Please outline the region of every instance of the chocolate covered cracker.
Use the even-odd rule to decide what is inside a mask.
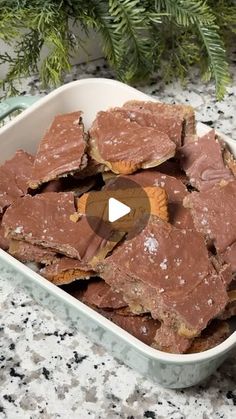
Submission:
[[[33,262],[45,264],[49,264],[53,262],[55,260],[56,254],[55,252],[37,245],[25,242],[26,241],[16,240],[10,240],[9,251],[9,253],[17,259],[23,262]]]
[[[189,105],[161,103],[148,101],[127,101],[123,107],[130,110],[141,110],[147,112],[149,111],[154,117],[166,119],[168,122],[168,119],[175,119],[175,126],[168,126],[169,131],[169,135],[177,129],[180,119],[182,123],[181,143],[184,144],[185,142],[194,140],[196,137],[196,130],[195,113],[193,108]],[[174,141],[180,146],[179,139]]]
[[[34,164],[33,173],[29,185],[33,189],[37,189],[42,184],[81,170],[87,165],[87,159],[85,155],[86,142],[84,135],[83,125],[81,121],[81,113],[80,111],[56,116],[50,127],[44,136],[39,145]]]
[[[86,290],[83,295],[82,301],[89,305],[95,306],[102,309],[112,309],[116,310],[122,308],[127,307],[127,303],[124,302],[123,296],[119,293],[112,291],[111,287],[103,281],[93,282],[89,284]]]
[[[193,342],[191,346],[188,350],[187,352],[190,353],[196,353],[205,351],[210,349],[218,345],[228,338],[230,334],[230,329],[228,323],[224,321],[222,321],[216,320],[218,321],[214,321],[202,332],[201,336],[197,337]]]
[[[99,112],[90,130],[90,154],[96,161],[103,164],[114,173],[127,174],[132,173],[142,168],[145,169],[157,166],[170,158],[174,156],[176,147],[175,142],[171,141],[168,135],[152,127],[143,127],[136,123],[129,121],[120,114],[110,111],[105,112]]]
[[[95,257],[103,257],[114,247],[115,243],[109,240],[113,234],[112,227],[102,232],[102,239],[100,236],[102,226],[99,219],[97,221],[97,234],[92,230],[85,215],[76,223],[70,220],[70,215],[76,211],[73,193],[54,193],[52,192],[31,197],[29,195],[17,200],[6,212],[3,219],[3,224],[6,230],[8,238],[19,240],[24,240],[33,244],[39,245],[70,257],[88,262]]]
[[[19,197],[24,196],[27,192],[28,186],[28,182],[32,174],[33,162],[34,159],[33,156],[19,149],[15,154],[13,158],[5,162],[0,168],[0,216],[8,206],[9,206]]]
[[[86,280],[93,276],[95,276],[95,272],[86,264],[78,260],[65,257],[59,259],[58,258],[51,264],[45,267],[40,270],[40,274],[50,281],[56,285],[61,285],[68,284],[76,280],[86,279]]]
[[[227,184],[218,185],[206,191],[199,192],[193,192],[184,199],[184,205],[192,210],[191,211],[196,229],[207,237],[208,241],[213,243],[219,254],[225,252],[236,240],[236,214],[235,210],[236,204],[236,180],[230,182]]]
[[[228,300],[226,288],[221,277],[215,270],[209,258],[202,235],[194,231],[177,229],[169,224],[153,216],[148,225],[139,235],[123,244],[113,251],[112,255],[99,265],[101,276],[115,291],[122,292],[125,300],[134,312],[150,311],[153,318],[162,320],[165,325],[171,327],[181,335],[187,337],[197,336],[206,326],[210,320],[218,315],[224,308]]]
[[[191,185],[200,191],[208,190],[212,188],[215,184],[219,184],[223,180],[227,181],[235,179],[232,173],[226,165],[225,165],[222,154],[222,148],[220,143],[215,136],[215,131],[211,129],[211,131],[196,141],[188,143],[181,148],[180,151],[181,164],[189,179]]]

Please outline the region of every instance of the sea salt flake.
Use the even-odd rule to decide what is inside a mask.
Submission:
[[[17,228],[16,226],[15,233],[17,234],[21,234],[23,231],[23,226],[18,226]]]
[[[212,299],[208,299],[207,303],[208,303],[209,306],[212,306],[213,304],[213,300]]]
[[[165,291],[164,288],[160,288],[159,291],[159,293],[163,293]]]
[[[152,254],[156,254],[158,249],[159,245],[158,241],[153,237],[148,237],[144,242],[144,251],[149,253]]]
[[[160,262],[160,267],[162,270],[166,270],[167,268],[167,260],[165,257],[161,263]]]

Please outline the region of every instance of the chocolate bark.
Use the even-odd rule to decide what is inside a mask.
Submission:
[[[205,351],[210,349],[218,345],[224,341],[230,334],[230,329],[228,323],[223,321],[215,320],[202,332],[201,336],[197,337],[198,338],[194,339],[193,343],[187,352],[190,353],[196,353]]]
[[[23,262],[33,262],[45,264],[49,264],[53,262],[55,260],[56,254],[56,253],[50,250],[37,245],[18,240],[10,240],[9,253],[17,259]]]
[[[162,320],[165,325],[174,328],[181,336],[192,337],[197,336],[206,326],[210,320],[218,315],[224,308],[228,301],[226,288],[220,275],[215,270],[209,258],[202,235],[195,231],[187,230],[180,230],[153,216],[146,228],[137,236],[131,240],[125,242],[112,252],[114,253],[99,265],[100,274],[105,281],[115,290],[123,293],[124,298],[134,312],[149,311],[154,319]]]
[[[87,159],[85,155],[86,143],[84,135],[83,125],[81,122],[81,113],[80,111],[56,116],[50,127],[44,136],[40,143],[35,159],[32,177],[30,181],[30,186],[32,189],[36,189],[42,184],[81,170],[87,165]]]
[[[215,136],[215,131],[211,130],[210,132],[197,140],[197,141],[188,143],[180,149],[180,154],[182,167],[185,171],[189,179],[191,185],[200,191],[209,190],[216,184],[220,183],[223,180],[229,181],[234,179],[232,172],[224,164],[221,145]]]
[[[13,158],[5,162],[0,168],[0,216],[4,211],[5,209],[13,203],[16,198],[23,196],[27,193],[28,186],[28,182],[32,174],[33,160],[34,160],[33,156],[19,149],[15,154]]]
[[[28,195],[16,201],[6,212],[3,219],[3,224],[6,230],[8,238],[19,240],[24,240],[30,243],[45,247],[72,258],[76,258],[87,262],[91,260],[95,257],[102,258],[114,247],[115,243],[109,241],[113,234],[112,227],[108,226],[106,231],[103,231],[102,238],[100,237],[101,229],[101,220],[97,220],[97,235],[91,228],[85,216],[82,216],[77,223],[72,222],[69,216],[75,212],[74,196],[73,193],[54,193],[52,192],[32,197]]]
[[[124,108],[115,108],[109,111],[111,112],[122,115],[123,118],[131,122],[135,122],[142,127],[151,127],[161,132],[166,133],[171,140],[178,146],[181,146],[182,140],[184,121],[183,116],[175,115],[169,115],[164,113],[154,112],[148,109],[138,109],[134,107],[128,105]]]
[[[171,176],[161,173],[154,169],[150,170],[151,169],[139,172],[132,175],[126,176],[122,176],[123,181],[125,187],[125,179],[129,179],[135,182],[144,188],[151,187],[155,187],[164,189],[167,193],[168,205],[169,222],[179,228],[183,228],[194,229],[193,221],[190,210],[183,207],[182,200],[188,195],[188,191],[186,187],[181,180],[174,178],[176,177]],[[120,183],[120,178],[116,177],[108,181],[105,188],[110,189],[116,189],[116,185]],[[166,218],[162,217],[156,212],[151,211],[152,215],[157,215],[161,218],[167,220]]]
[[[113,291],[110,286],[103,281],[93,282],[89,284],[86,290],[83,295],[82,301],[89,305],[92,305],[102,309],[112,309],[116,310],[125,307],[127,307],[127,303],[125,303],[121,294]]]
[[[147,101],[141,102],[143,101],[130,101],[125,103],[124,108],[131,109],[135,110],[136,109],[148,111],[155,115],[160,115],[164,118],[170,118],[172,117],[177,119],[183,119],[182,139],[182,143],[195,139],[196,135],[196,129],[195,114],[194,110],[191,106],[179,104],[174,104],[160,103]]]
[[[154,341],[152,345],[155,348],[161,350],[165,352],[173,353],[177,353],[181,354],[186,352],[190,347],[192,343],[193,339],[188,339],[184,337],[173,331],[173,329],[162,324],[160,328],[157,330]]]
[[[210,190],[199,192],[193,192],[184,199],[184,205],[192,210],[191,211],[196,229],[207,237],[208,240],[213,242],[219,254],[223,252],[236,241],[236,214],[235,210],[236,202],[236,180],[227,184],[217,185]]]
[[[108,110],[107,112],[99,112],[90,130],[90,154],[96,161],[103,164],[109,169],[115,173],[127,174],[132,173],[141,168],[145,169],[151,167],[155,167],[174,156],[176,147],[175,143],[171,141],[168,135],[151,127],[147,128],[141,126],[135,122],[128,120],[121,115]]]
[[[228,246],[222,255],[223,260],[227,263],[231,265],[232,270],[235,274],[236,270],[236,243],[235,241],[232,245]]]
[[[69,284],[74,281],[81,279],[88,280],[92,276],[96,275],[94,271],[86,264],[78,260],[65,257],[61,258],[62,259],[57,259],[51,264],[47,266],[40,270],[40,274],[50,281],[56,285],[60,285]]]

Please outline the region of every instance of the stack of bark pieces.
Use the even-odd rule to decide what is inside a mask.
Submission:
[[[227,337],[230,332],[227,319],[236,314],[236,286],[233,280],[236,269],[236,218],[235,214],[236,194],[235,163],[234,158],[216,136],[213,130],[200,139],[196,136],[194,110],[186,106],[133,101],[127,103],[122,107],[99,112],[88,133],[84,132],[81,111],[56,117],[40,143],[35,157],[21,150],[10,160],[4,163],[0,168],[0,247],[21,261],[37,263],[40,274],[56,285],[68,285],[64,289],[147,344],[162,350],[175,353],[196,352],[215,346]],[[86,212],[79,210],[90,192],[119,188],[120,175],[149,190],[157,205],[151,205],[152,213],[147,224],[140,234],[133,236],[122,232],[118,235],[111,226],[101,235],[99,221],[94,231],[87,219]]]

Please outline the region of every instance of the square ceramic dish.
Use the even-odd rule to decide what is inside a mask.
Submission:
[[[147,378],[151,379],[168,388],[183,388],[197,384],[215,371],[225,359],[229,357],[236,345],[236,331],[222,343],[214,348],[201,353],[180,355],[165,353],[149,347],[134,337],[42,277],[0,249],[0,263],[6,267],[12,278],[25,287],[28,292],[38,301],[49,308],[56,314],[89,336],[93,341],[102,345],[117,358],[131,367],[137,370]],[[55,115],[78,110],[83,110],[85,128],[88,129],[97,112],[113,106],[120,106],[128,100],[153,100],[148,96],[131,87],[116,81],[103,79],[87,79],[70,83],[61,87],[35,103],[0,130],[0,163],[11,157],[17,149],[21,148],[34,154],[39,141]],[[223,135],[220,136],[228,143],[232,152],[236,157],[236,142]],[[197,127],[199,135],[206,133],[211,128],[199,123]]]

